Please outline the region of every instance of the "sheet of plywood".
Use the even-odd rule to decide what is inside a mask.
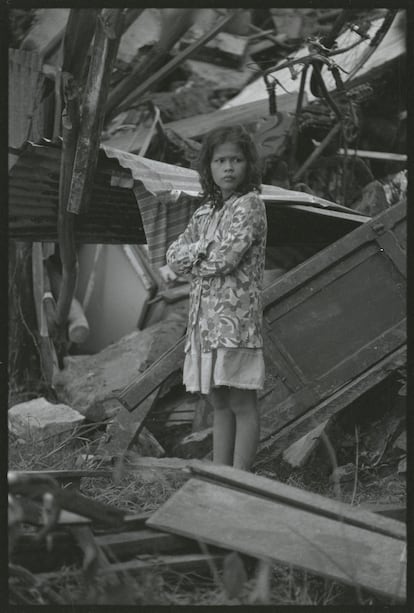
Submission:
[[[400,561],[405,545],[403,541],[379,534],[280,503],[208,482],[191,479],[162,506],[146,523],[150,526],[200,540],[210,544],[241,552],[256,557],[284,563],[308,570],[319,575],[363,588],[382,595],[391,596],[399,601],[405,601],[405,564]]]

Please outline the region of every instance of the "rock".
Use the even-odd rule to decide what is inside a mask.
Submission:
[[[53,381],[59,400],[71,406],[92,421],[103,421],[114,416],[120,410],[120,404],[115,397],[114,392],[121,389],[131,382],[138,374],[170,347],[181,337],[185,329],[185,322],[184,318],[171,313],[168,318],[141,331],[137,330],[104,349],[97,354],[86,356],[70,356],[64,359],[64,369],[60,371]]]
[[[14,405],[8,412],[9,427],[9,431],[20,438],[26,440],[30,439],[41,440],[52,437],[61,438],[63,434],[67,435],[79,426],[84,421],[84,417],[76,410],[64,404],[52,404],[42,397],[26,402]]]
[[[173,451],[174,455],[180,458],[204,458],[209,451],[211,451],[212,445],[212,436],[213,428],[207,428],[207,429],[197,432],[191,434],[182,439],[175,447]]]

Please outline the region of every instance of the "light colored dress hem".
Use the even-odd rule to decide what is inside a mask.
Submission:
[[[208,352],[202,353],[197,324],[192,331],[190,348],[185,355],[183,374],[183,382],[187,391],[192,393],[199,392],[203,394],[209,394],[212,388],[223,386],[241,389],[258,390],[263,389],[265,371],[263,353],[262,348],[248,348],[244,347],[234,348],[218,348]]]

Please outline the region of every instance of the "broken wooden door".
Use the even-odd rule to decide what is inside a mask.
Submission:
[[[265,358],[267,369],[266,387],[260,398],[262,441],[269,440],[286,426],[290,426],[290,443],[307,431],[291,427],[312,409],[335,397],[335,411],[354,398],[349,393],[349,385],[357,380],[359,395],[404,361],[403,347],[406,341],[406,204],[400,203],[353,231],[274,282],[264,293],[264,305]],[[337,402],[342,390],[350,396]],[[320,414],[324,420],[329,414],[329,410]]]

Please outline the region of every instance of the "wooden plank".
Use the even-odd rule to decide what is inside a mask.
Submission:
[[[113,471],[100,469],[94,470],[55,470],[41,470],[19,471],[12,471],[18,476],[23,476],[28,477],[32,476],[41,478],[47,476],[58,480],[65,480],[85,478],[111,478],[113,475]]]
[[[144,571],[153,571],[158,570],[188,573],[195,572],[206,572],[210,574],[211,564],[219,564],[222,560],[223,554],[185,554],[183,555],[171,555],[157,556],[148,560],[135,560],[113,564],[104,569],[99,569],[97,574],[100,575],[114,573],[136,573],[140,575]],[[52,572],[46,573],[37,573],[36,576],[39,580],[48,581],[57,577],[57,573]],[[78,574],[79,570],[68,569],[65,574],[72,576]]]
[[[223,547],[256,557],[283,563],[308,570],[322,576],[366,589],[402,602],[406,599],[405,566],[400,560],[406,543],[402,541],[280,503],[196,479],[191,479],[162,506],[149,520],[148,525],[164,530],[201,540],[213,545]]]
[[[339,501],[267,478],[227,466],[217,466],[211,463],[194,462],[190,471],[199,478],[206,478],[222,485],[231,487],[281,503],[347,524],[375,532],[401,540],[406,540],[406,527],[399,522],[378,516],[372,513]],[[147,522],[151,526],[151,521]]]
[[[180,368],[184,359],[184,352],[185,338],[183,337],[176,342],[173,346],[151,365],[138,377],[122,390],[114,395],[128,411],[133,411],[141,403],[175,370]]]
[[[198,548],[195,542],[166,532],[162,532],[147,528],[136,531],[131,531],[118,534],[106,534],[95,537],[96,544],[101,547],[108,548],[118,559],[123,559],[146,553],[160,553],[186,551],[188,554],[192,549],[198,552]]]
[[[364,393],[383,380],[392,372],[403,366],[406,362],[406,347],[403,346],[376,364],[313,408],[305,410],[303,406],[298,406],[291,401],[277,407],[278,426],[271,433],[267,430],[262,437],[256,464],[264,461],[268,461],[270,456],[275,457],[281,453],[291,444],[320,422],[334,415],[357,399]],[[269,406],[274,415],[277,408]]]
[[[140,433],[143,429],[145,419],[150,411],[160,392],[160,385],[143,400],[138,409],[133,414],[122,406],[107,428],[108,440],[103,445],[101,450],[106,456],[111,455],[114,457],[122,457],[127,451],[130,444]]]
[[[164,125],[166,129],[170,129],[187,138],[194,138],[201,137],[212,129],[232,125],[253,123],[264,117],[269,117],[269,104],[267,99],[247,103],[234,108],[217,110],[210,113],[195,115],[191,117],[170,122]],[[297,102],[297,94],[283,94],[277,98],[278,112],[294,112]]]
[[[124,467],[126,471],[137,472],[141,469],[167,470],[188,471],[192,463],[192,460],[184,459],[176,457],[167,457],[159,458],[140,456],[134,456],[133,458],[129,458]]]
[[[108,534],[114,534],[123,533],[127,531],[134,531],[145,528],[146,522],[149,518],[151,514],[149,513],[137,513],[133,514],[125,515],[123,522],[116,526],[107,526],[103,527],[94,525],[93,528],[95,535]]]

